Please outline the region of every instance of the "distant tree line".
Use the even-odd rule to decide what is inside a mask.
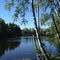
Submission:
[[[34,28],[29,28],[31,29],[25,28],[22,30],[22,36],[31,36],[33,35],[31,34],[36,35],[35,30]]]
[[[30,36],[35,35],[36,37],[35,29],[33,28],[27,29],[29,28],[25,28],[21,30],[21,28],[17,25],[13,23],[6,24],[3,19],[0,18],[0,38],[10,38],[15,37],[26,36]],[[41,29],[41,35],[44,35],[44,33]]]
[[[2,18],[0,18],[0,38],[10,38],[14,37],[27,36],[32,36],[32,34],[36,35],[34,28],[29,28],[31,29],[25,28],[22,30],[21,29],[19,26],[13,23],[6,24]]]
[[[51,22],[51,26],[44,31],[45,33],[45,35],[52,37],[57,37],[58,36],[56,32],[55,28],[53,24],[53,22]],[[60,24],[57,20],[56,18],[55,22],[56,20],[56,23],[59,35],[60,35]]]
[[[0,38],[7,38],[5,37],[9,38],[14,37],[18,37],[22,35],[20,27],[13,23],[6,24],[3,19],[0,18]]]

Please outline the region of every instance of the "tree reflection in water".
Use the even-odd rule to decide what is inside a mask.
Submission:
[[[46,39],[49,43],[50,41],[51,46],[53,43],[56,48],[57,52],[56,57],[54,54],[53,57],[57,60],[59,59],[60,60],[60,44],[58,38],[54,37],[54,38],[49,37],[51,38],[47,37],[46,38]],[[55,51],[54,49],[53,51]],[[52,47],[52,49],[53,49],[53,48]],[[51,55],[52,55],[52,54],[51,53]]]
[[[57,55],[60,55],[60,44],[57,38],[52,38],[46,37],[46,40],[50,42],[52,45],[53,43],[55,47],[56,47],[59,54]]]
[[[37,59],[38,60],[44,60],[44,57],[42,53],[38,47],[36,41],[36,39],[33,39],[34,48],[36,53]]]
[[[50,60],[58,60],[59,59],[60,60],[60,44],[56,38],[55,39],[53,38],[49,38],[43,37],[42,40],[43,45],[48,55]],[[35,52],[36,52],[37,60],[41,60],[39,59],[44,60],[44,58],[41,52],[40,51],[38,46],[37,45],[36,40],[33,40]]]
[[[9,50],[13,50],[20,45],[20,42],[18,41],[9,41],[5,39],[1,39],[0,42],[0,58],[5,52],[5,51]]]

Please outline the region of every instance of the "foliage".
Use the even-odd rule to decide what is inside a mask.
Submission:
[[[26,8],[28,6],[29,3],[28,2],[29,0],[17,0],[17,3],[15,4],[16,6],[15,7],[17,9],[15,10],[15,14],[14,13],[15,21],[19,17],[19,15],[24,18],[25,17],[25,14],[27,10],[26,10]],[[58,12],[57,10],[55,11],[55,8],[58,8],[59,9],[57,6],[59,6],[58,3],[55,4],[55,2],[54,2],[55,0],[45,0],[43,1],[43,0],[41,0],[41,4],[40,4],[42,9],[44,9],[45,12],[48,7],[51,9],[50,14],[53,14],[54,15],[54,18],[56,16],[56,11]],[[33,17],[34,17],[34,24],[35,24],[36,32],[37,33],[37,38],[39,38],[38,28],[37,28],[37,22],[36,22],[35,10],[34,9],[36,8],[36,6],[34,7],[34,4],[37,3],[34,1],[34,3],[33,3],[33,0],[32,0],[32,12],[33,12]],[[52,18],[50,16],[48,18],[46,18],[48,15],[47,16],[45,15],[45,17],[44,17],[46,20],[49,20],[49,18]],[[27,34],[28,33],[29,33],[28,30],[26,29],[25,33]],[[43,19],[42,20],[44,24],[45,21],[43,21]],[[25,19],[22,19],[22,20],[25,20]],[[38,0],[35,1],[38,1]],[[11,0],[10,0],[11,1]],[[15,1],[15,0],[14,1]],[[17,5],[16,4],[17,4]],[[57,6],[56,6],[57,5]],[[38,40],[39,40],[39,39]]]
[[[58,38],[60,36],[59,32],[60,32],[59,28],[60,26],[59,27],[60,20],[59,16],[60,18],[59,14],[60,15],[59,9],[60,9],[58,0],[46,0],[48,1],[44,0],[45,1],[42,0],[41,4],[40,5],[40,6],[44,12],[42,15],[41,20],[41,24],[44,25],[42,24],[47,24],[51,26],[49,29],[49,32],[46,31],[46,34],[51,34],[53,36],[57,34],[58,34]],[[49,13],[48,14],[47,9],[49,9]],[[52,17],[53,14],[54,17]],[[49,21],[49,23],[46,22]],[[52,29],[52,27],[53,27],[53,28]],[[55,32],[56,32],[56,33],[55,34]]]
[[[45,33],[46,31],[46,35],[50,35],[51,37],[55,36],[53,37],[57,36],[57,35],[53,22],[51,22],[51,24],[49,28],[47,29],[46,29]],[[57,28],[60,35],[60,24],[57,18],[56,18],[55,23],[56,21]]]
[[[6,37],[4,38],[9,37],[17,36],[15,37],[20,36],[21,36],[21,31],[20,27],[13,23],[7,24],[5,24],[4,20],[0,18],[0,38]]]
[[[13,7],[15,7],[15,12],[13,16],[14,20],[18,20],[17,19],[20,15],[22,18],[23,23],[25,24],[26,20],[25,22],[26,18],[25,20],[25,14],[28,9],[29,0],[7,0],[5,6],[5,8],[9,10]]]
[[[25,36],[32,36],[32,34],[36,35],[34,28],[29,29],[27,28],[26,28],[22,30],[21,30],[19,26],[13,23],[5,24],[4,20],[0,18],[0,38],[5,37],[12,37]]]
[[[46,37],[46,40],[50,42],[52,45],[53,43],[56,48],[58,53],[59,52],[60,52],[60,44],[57,37]],[[50,60],[60,60],[60,53],[59,54],[55,56],[51,54],[49,54],[49,56]]]
[[[20,30],[19,26],[15,25],[17,24],[11,23],[8,25],[8,36],[13,36],[11,37],[15,36],[18,37],[16,36],[21,36],[21,28]]]
[[[51,15],[50,15],[46,13],[42,14],[41,15],[41,20],[40,18],[41,25],[44,25],[45,23],[49,25],[52,23],[50,23],[51,19]],[[48,20],[50,24],[46,23]]]
[[[22,30],[22,35],[25,36],[32,36],[32,34],[36,35],[34,28],[30,29],[26,28]]]

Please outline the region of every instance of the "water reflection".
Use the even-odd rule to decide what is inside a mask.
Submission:
[[[47,55],[43,55],[45,54],[41,51],[42,46],[41,48],[39,44],[38,46],[38,41],[35,39],[33,39],[34,47],[36,53],[37,59],[38,60],[45,60],[45,56]]]
[[[41,53],[37,46],[36,42],[36,38],[35,40],[33,39],[34,48],[36,53],[37,59],[38,60],[40,60],[40,55]]]
[[[18,60],[18,58],[22,59],[23,58],[31,58],[31,60],[35,60],[39,59],[37,60],[42,59],[42,57],[41,53],[39,49],[40,48],[36,40],[33,42],[33,40],[31,36],[27,37],[26,35],[25,37],[17,38],[11,38],[13,39],[9,38],[7,42],[7,40],[0,40],[0,60],[15,60],[13,59]],[[56,56],[60,56],[60,43],[56,42],[59,40],[52,39],[48,38],[50,39],[43,37],[42,40],[44,44],[44,48],[45,48],[48,54],[53,54],[54,56],[58,55]],[[55,41],[52,41],[53,40]]]
[[[59,41],[54,39],[50,40],[51,39],[47,40],[46,37],[42,37],[42,41],[44,48],[49,56],[49,58],[54,60],[57,59],[55,60],[59,59],[60,60],[60,43],[58,42]],[[40,47],[37,47],[36,41],[34,39],[34,46],[37,57],[38,60],[41,59],[42,60],[42,56],[41,53],[38,48]],[[40,59],[39,57],[40,55]],[[52,41],[53,40],[55,41]],[[39,55],[39,56],[38,57],[38,55]],[[43,58],[43,60],[44,60],[44,59]]]
[[[56,38],[52,38],[46,37],[46,39],[49,43],[50,41],[51,47],[53,44],[56,49],[57,53],[57,54],[54,55],[60,56],[60,44],[58,39]],[[55,48],[52,47],[52,50],[55,51],[56,50],[53,50]]]
[[[2,49],[2,45],[5,44],[4,47],[5,49],[1,50],[0,52],[3,51],[5,52],[3,53],[2,54],[0,58],[0,60],[22,60],[24,57],[24,59],[29,58],[32,60],[37,60],[35,51],[34,50],[33,41],[31,37],[22,37],[19,39],[14,39],[16,38],[10,39],[9,37],[8,41],[3,43],[2,41],[1,48]],[[6,46],[7,47],[5,47],[5,46]]]
[[[6,52],[4,51],[12,50],[17,47],[20,43],[21,42],[16,42],[8,41],[5,39],[1,39],[0,42],[0,57]]]

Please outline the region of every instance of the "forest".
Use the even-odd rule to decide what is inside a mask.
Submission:
[[[29,29],[27,28],[22,29],[16,24],[12,23],[6,24],[2,18],[0,18],[0,38],[3,38],[4,36],[4,40],[6,38],[10,38],[23,36],[32,36],[32,34],[36,35],[35,32],[34,28]]]
[[[18,24],[10,23],[6,24],[4,20],[1,18],[0,19],[0,38],[6,37],[8,38],[22,37],[19,39],[15,39],[20,41],[18,41],[18,42],[22,43],[18,46],[19,47],[14,50],[17,52],[11,51],[16,54],[16,60],[18,58],[25,58],[23,59],[27,58],[25,57],[30,58],[26,60],[29,60],[31,58],[31,60],[60,60],[60,0],[5,0],[5,4],[4,6],[5,10],[9,11],[10,13],[12,10],[13,14],[13,17],[12,15],[13,19],[11,19],[15,22],[18,21],[22,22],[23,25],[24,23],[24,27],[27,23],[28,27],[27,25],[27,28],[25,28],[21,29],[20,26],[16,25]],[[27,21],[29,23],[30,21],[30,27],[32,27],[32,23],[34,26],[34,28],[29,28],[29,24],[28,26]],[[14,56],[13,58],[10,56],[12,60],[14,58],[15,58]],[[7,40],[10,41],[9,39]],[[13,38],[12,40],[14,40]]]
[[[21,35],[21,31],[20,27],[13,23],[6,24],[3,19],[0,18],[0,38],[5,38],[3,39],[7,38],[16,37],[20,37]]]

